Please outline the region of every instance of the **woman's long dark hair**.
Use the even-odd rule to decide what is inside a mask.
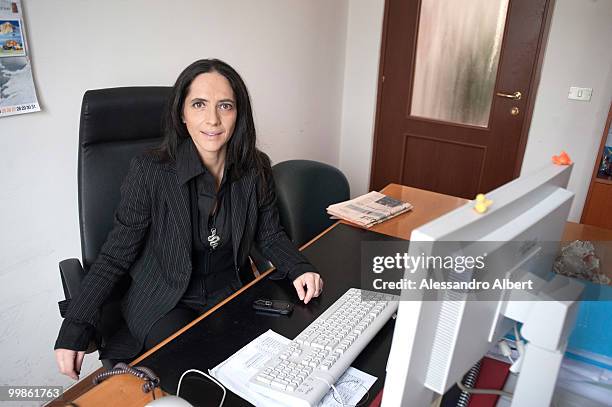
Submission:
[[[202,59],[193,63],[183,70],[177,79],[171,91],[162,123],[163,134],[164,138],[160,146],[156,151],[165,160],[175,160],[177,149],[179,144],[190,137],[182,118],[184,103],[191,84],[198,75],[211,72],[217,72],[228,80],[233,91],[236,102],[237,116],[234,131],[227,144],[226,157],[226,163],[231,163],[232,177],[240,177],[247,171],[253,168],[263,176],[270,168],[270,159],[256,148],[256,134],[249,95],[245,83],[237,72],[229,64],[217,59]]]

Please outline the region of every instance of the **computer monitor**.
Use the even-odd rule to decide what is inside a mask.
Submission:
[[[413,231],[408,252],[411,257],[476,254],[486,246],[487,278],[508,278],[514,281],[532,281],[534,285],[531,290],[506,290],[490,291],[479,301],[482,292],[420,291],[416,300],[414,292],[402,291],[387,369],[382,406],[429,406],[435,393],[443,394],[467,372],[495,344],[512,328],[516,321],[523,323],[521,334],[529,341],[511,406],[549,406],[569,333],[573,325],[582,285],[565,277],[553,274],[551,270],[574,195],[566,189],[572,167],[549,164],[529,175],[521,177],[487,194],[493,202],[486,213],[480,214],[473,210],[473,203],[469,203]],[[404,277],[414,281],[429,278],[440,271],[425,267],[404,271]],[[484,279],[484,275],[472,270],[467,273],[457,273],[454,277]]]

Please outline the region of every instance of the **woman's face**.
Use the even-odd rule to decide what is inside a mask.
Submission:
[[[226,146],[233,133],[237,116],[236,104],[233,91],[228,80],[222,75],[216,72],[199,74],[192,82],[184,102],[182,117],[187,129],[203,160],[216,159],[220,156],[225,156]]]

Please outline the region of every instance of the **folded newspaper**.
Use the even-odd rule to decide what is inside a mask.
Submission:
[[[407,211],[414,207],[409,203],[395,199],[376,191],[373,191],[351,200],[331,205],[327,208],[327,212],[334,217],[368,228]]]

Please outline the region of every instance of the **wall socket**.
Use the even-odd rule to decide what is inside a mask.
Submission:
[[[591,100],[592,92],[592,88],[571,87],[570,86],[568,95],[568,99],[582,101],[589,101]]]

